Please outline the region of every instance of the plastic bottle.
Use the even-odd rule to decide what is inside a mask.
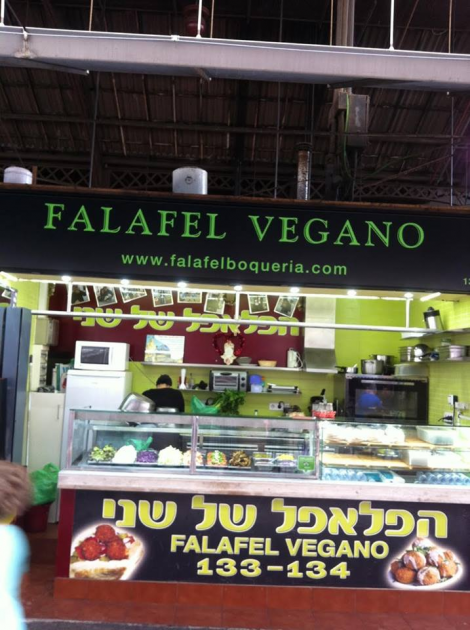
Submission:
[[[193,388],[194,390],[194,384],[195,386],[194,379],[192,373],[189,374],[188,389],[192,390]]]

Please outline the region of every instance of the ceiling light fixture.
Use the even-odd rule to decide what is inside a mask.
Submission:
[[[407,299],[412,299],[414,295],[414,294],[410,292],[406,292],[405,294],[404,292],[404,297]]]
[[[350,297],[353,297],[357,295],[357,291],[352,289],[351,289],[347,291],[347,295]]]
[[[71,276],[67,275],[63,275],[62,277],[61,275],[61,280],[66,283],[67,283],[71,282],[72,278]]]
[[[128,279],[121,279],[121,285],[126,286],[128,286],[130,284],[130,280]]]
[[[300,289],[301,288],[295,287],[291,287],[290,290],[291,293],[299,293]]]
[[[241,285],[235,285],[234,288],[235,291],[241,291],[243,290],[243,286]]]
[[[188,285],[187,286],[187,282],[183,281],[181,281],[177,283],[177,287],[181,289],[185,289]]]
[[[435,299],[441,296],[441,292],[436,292],[429,294],[420,298],[420,301],[424,302]]]

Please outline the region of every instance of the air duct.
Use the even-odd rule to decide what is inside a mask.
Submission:
[[[337,373],[336,365],[335,342],[335,330],[327,328],[306,328],[304,332],[304,365],[307,372],[326,372]],[[336,299],[332,298],[325,298],[307,297],[305,309],[305,322],[319,324],[334,324],[336,316]]]
[[[208,193],[208,173],[204,169],[189,167],[184,167],[173,170],[172,177],[172,189],[174,193],[184,194],[207,195]]]

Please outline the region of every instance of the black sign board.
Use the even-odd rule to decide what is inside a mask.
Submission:
[[[0,268],[10,271],[122,278],[201,282],[252,283],[258,284],[398,289],[466,292],[470,283],[467,250],[470,237],[470,213],[425,213],[415,210],[366,206],[296,203],[257,203],[252,201],[149,196],[33,190],[25,192],[4,188],[0,193]]]
[[[438,589],[470,590],[470,579],[467,566],[470,561],[470,543],[467,536],[470,514],[467,506],[435,504],[202,495],[77,491],[69,577],[83,579],[107,579],[305,586],[310,585],[364,588],[397,588],[425,592]]]

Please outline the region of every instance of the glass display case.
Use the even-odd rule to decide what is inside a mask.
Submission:
[[[395,424],[365,424],[346,422],[320,422],[320,467],[322,479],[338,481],[368,481],[402,483],[414,483],[452,485],[470,485],[470,427],[446,427],[425,425],[415,426]]]
[[[157,414],[86,410],[78,410],[71,413],[67,468],[85,470],[151,471],[157,473],[243,476],[258,477],[286,477],[310,480],[318,479],[337,482],[412,483],[451,485],[470,485],[470,427],[444,427],[362,423],[345,420],[324,421],[309,419],[212,416],[197,416],[189,414]]]
[[[83,469],[134,470],[150,469],[155,472],[246,475],[307,478],[317,478],[319,455],[318,423],[312,419],[296,420],[289,418],[258,418],[215,416],[197,416],[186,414],[157,414],[86,410],[71,411],[67,468]]]

